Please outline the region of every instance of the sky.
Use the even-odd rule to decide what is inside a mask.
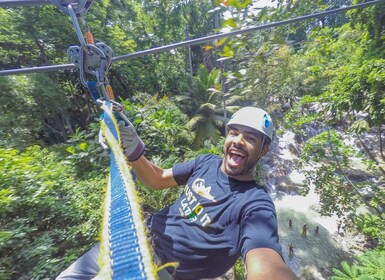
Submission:
[[[270,0],[257,0],[259,1],[253,1],[257,3],[254,3],[254,6],[257,7],[273,6],[276,4],[272,3],[272,1]]]

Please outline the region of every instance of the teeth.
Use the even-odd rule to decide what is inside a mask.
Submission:
[[[244,156],[243,153],[242,153],[235,151],[230,151],[230,153],[241,156]]]

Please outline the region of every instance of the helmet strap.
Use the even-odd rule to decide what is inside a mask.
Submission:
[[[264,146],[265,138],[266,137],[264,133],[263,136],[261,143],[258,157],[258,162],[261,157],[262,151]]]

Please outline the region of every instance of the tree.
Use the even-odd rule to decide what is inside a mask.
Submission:
[[[191,118],[187,126],[197,133],[196,134],[193,145],[198,148],[203,146],[204,141],[210,139],[214,142],[219,141],[220,136],[224,134],[224,113],[223,115],[222,96],[220,78],[220,69],[214,69],[210,72],[208,72],[204,65],[201,65],[196,75],[193,79],[193,84],[191,89],[183,95],[177,96],[174,98],[181,103],[184,109]],[[235,108],[230,106],[226,108],[231,110]]]
[[[357,213],[357,204],[351,198],[372,209],[377,218],[381,218],[385,201],[384,190],[384,174],[382,152],[382,133],[381,127],[384,122],[384,102],[382,94],[384,88],[383,60],[378,51],[378,46],[374,42],[374,33],[369,32],[366,24],[354,21],[337,28],[326,28],[319,30],[314,30],[309,36],[310,41],[303,45],[302,50],[294,55],[303,61],[299,72],[305,73],[304,80],[305,89],[310,89],[287,118],[288,127],[297,127],[301,130],[308,124],[318,125],[320,132],[316,135],[310,135],[303,129],[303,134],[306,141],[303,152],[304,161],[307,165],[310,159],[318,163],[316,170],[308,172],[308,179],[307,184],[314,183],[321,198],[321,204],[323,213],[328,215],[335,214],[346,217],[360,229],[369,233],[368,228],[362,227],[362,222]],[[367,181],[359,182],[353,182],[349,179],[351,175],[358,172],[352,168],[350,160],[354,157],[361,157],[371,175],[379,180],[375,183]],[[343,142],[347,137],[356,139],[360,150],[358,154]],[[383,238],[381,234],[371,231],[370,238],[376,244],[383,244]],[[366,137],[368,133],[376,135],[370,145]],[[376,221],[375,226],[382,230],[384,225]],[[362,11],[363,15],[370,15],[370,8]],[[372,194],[367,194],[368,190],[372,190]],[[367,25],[373,25],[370,20]],[[380,151],[377,153],[370,150]],[[377,220],[373,217],[368,219]]]
[[[99,206],[101,201],[101,186],[106,184],[106,177],[105,167],[92,171],[88,170],[82,174],[78,173],[75,161],[82,160],[85,164],[88,153],[93,153],[94,145],[82,145],[78,147],[78,152],[71,154],[65,152],[64,147],[56,147],[56,151],[52,151],[35,146],[28,147],[23,153],[13,149],[0,149],[0,166],[2,171],[0,175],[0,230],[11,233],[5,238],[0,240],[0,270],[11,279],[34,279],[53,278],[66,266],[82,253],[82,246],[88,246],[95,239],[99,231],[97,225],[100,218]],[[96,167],[95,157],[93,158]]]

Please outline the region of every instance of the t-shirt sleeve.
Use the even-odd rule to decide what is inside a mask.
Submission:
[[[178,185],[185,185],[192,174],[194,170],[196,163],[197,159],[194,159],[183,163],[179,163],[173,166],[172,170],[173,172],[173,176]]]
[[[241,225],[240,245],[242,257],[245,258],[248,251],[257,248],[269,248],[274,250],[282,256],[281,246],[278,242],[278,234],[277,219],[275,214],[272,210],[261,209],[249,211],[243,218]]]
[[[178,185],[184,185],[186,184],[193,173],[198,166],[203,163],[203,164],[216,156],[209,154],[202,154],[204,155],[200,155],[194,159],[183,163],[179,163],[173,166],[172,170],[173,172],[173,176]]]

